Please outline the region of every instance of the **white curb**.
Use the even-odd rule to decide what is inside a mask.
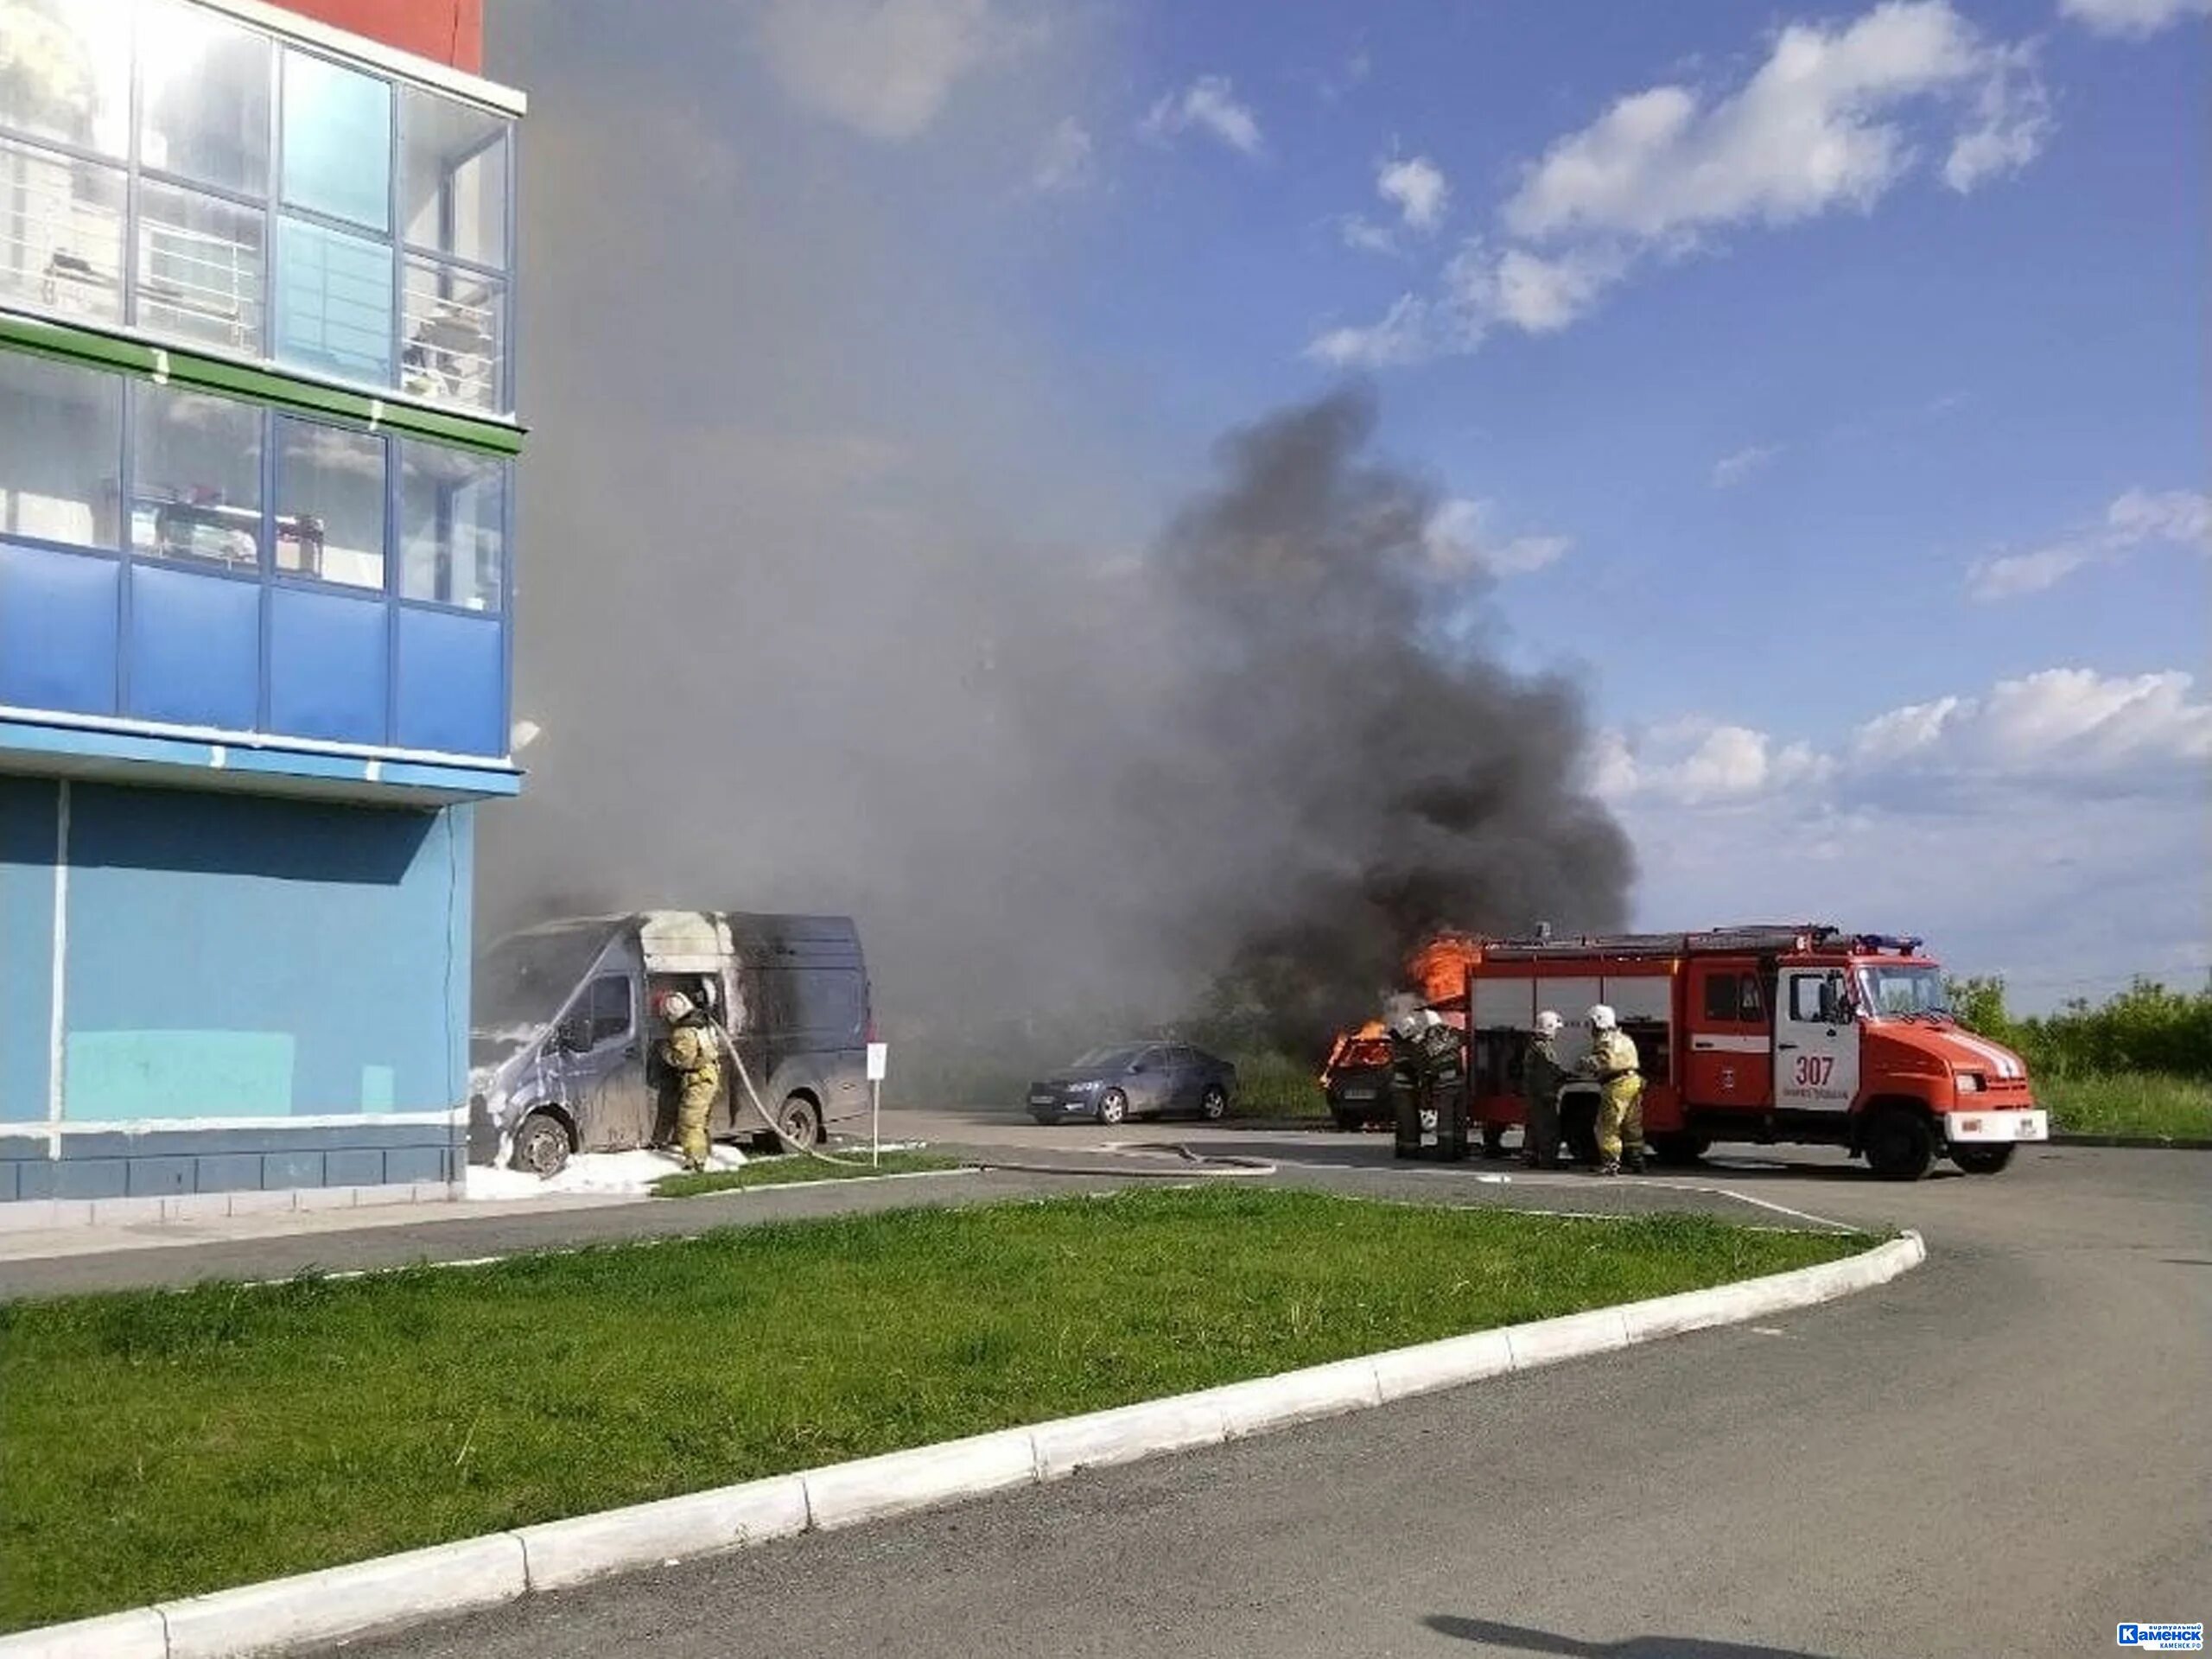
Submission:
[[[812,1526],[820,1529],[840,1528],[961,1498],[988,1494],[1037,1481],[1035,1452],[1030,1430],[1015,1428],[850,1462],[807,1472],[804,1478]]]
[[[1224,1442],[1229,1434],[1219,1399],[1209,1393],[1170,1397],[1041,1424],[1032,1431],[1039,1478],[1047,1482],[1065,1478],[1083,1469],[1112,1466],[1153,1454]]]
[[[1362,1357],[1299,1370],[1225,1386],[1210,1392],[1221,1408],[1231,1440],[1382,1403],[1372,1358]]]
[[[151,1608],[145,1608],[0,1637],[0,1653],[7,1659],[168,1659],[167,1630],[160,1615]]]
[[[276,1652],[418,1618],[425,1608],[455,1613],[518,1599],[528,1590],[523,1541],[513,1533],[501,1533],[157,1605],[168,1633],[168,1659],[228,1659],[231,1656]]]
[[[795,1474],[524,1528],[516,1532],[524,1549],[529,1590],[537,1592],[568,1587],[632,1565],[714,1554],[798,1534],[807,1529],[809,1513],[804,1478]]]
[[[1372,1358],[1382,1400],[1387,1402],[1503,1374],[1513,1370],[1512,1345],[1507,1332],[1495,1329],[1386,1352]]]
[[[1858,1256],[1751,1281],[1447,1339],[1139,1404],[506,1532],[84,1621],[0,1636],[0,1659],[236,1659],[461,1612],[621,1572],[733,1550],[804,1532],[842,1527],[1204,1445],[1676,1334],[1817,1304],[1892,1280],[1926,1260],[1922,1237],[1912,1231]]]

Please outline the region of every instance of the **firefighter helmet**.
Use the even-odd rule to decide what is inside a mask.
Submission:
[[[690,998],[681,991],[671,990],[664,994],[658,1001],[658,1011],[664,1019],[672,1023],[688,1017],[693,1010],[693,1005]]]
[[[1554,1011],[1548,1009],[1538,1013],[1535,1023],[1535,1030],[1537,1035],[1547,1038],[1554,1037],[1563,1029],[1564,1022],[1560,1015]]]
[[[1618,1027],[1616,1011],[1609,1005],[1597,1004],[1589,1008],[1587,1017],[1589,1024],[1593,1031],[1601,1033],[1612,1031]]]

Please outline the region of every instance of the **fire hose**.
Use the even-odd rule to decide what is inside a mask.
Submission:
[[[1213,1156],[1198,1152],[1185,1143],[1173,1147],[1180,1161],[1175,1167],[1085,1166],[963,1157],[960,1161],[971,1168],[1011,1173],[1094,1177],[1172,1179],[1243,1177],[1262,1177],[1276,1173],[1276,1165],[1266,1160],[1236,1155]],[[702,1016],[732,1061],[753,1111],[786,1151],[800,1153],[819,1161],[841,1167],[867,1170],[874,1166],[863,1160],[833,1156],[788,1135],[763,1103],[740,1050],[728,1030],[711,1014]]]

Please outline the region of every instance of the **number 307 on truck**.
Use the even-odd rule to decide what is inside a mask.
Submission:
[[[1608,1003],[1640,1052],[1646,1140],[1662,1161],[1691,1161],[1716,1141],[1818,1143],[1845,1147],[1885,1179],[1918,1179],[1942,1156],[1976,1175],[2004,1170],[2018,1144],[2048,1140],[2048,1114],[2036,1105],[2026,1066],[2014,1052],[1962,1028],[1949,1013],[1940,964],[1921,952],[1921,940],[1807,925],[1682,933],[1466,942],[1464,1013],[1468,1033],[1471,1118],[1492,1146],[1507,1125],[1522,1123],[1519,1067],[1538,1010],[1554,1009],[1567,1020],[1559,1057],[1571,1066],[1589,1045],[1584,1010]],[[1576,1121],[1575,1084],[1562,1092],[1562,1117]]]

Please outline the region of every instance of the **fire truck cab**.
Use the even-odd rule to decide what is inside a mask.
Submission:
[[[1469,950],[1465,971],[1471,1118],[1492,1148],[1505,1127],[1523,1122],[1519,1069],[1538,1010],[1554,1009],[1567,1023],[1557,1052],[1571,1068],[1589,1052],[1588,1007],[1609,1003],[1638,1049],[1645,1085],[1643,1115],[1646,1141],[1663,1161],[1691,1162],[1715,1142],[1807,1143],[1843,1146],[1885,1179],[1918,1179],[1943,1155],[1969,1173],[1994,1173],[2006,1166],[2018,1143],[2048,1140],[2047,1114],[2036,1105],[2024,1063],[2011,1051],[1962,1029],[1949,1014],[1940,964],[1920,951],[1921,940],[1807,925],[1730,928],[1708,932],[1481,942]],[[1562,1091],[1562,1116],[1571,1129],[1587,1115],[1595,1084]]]

